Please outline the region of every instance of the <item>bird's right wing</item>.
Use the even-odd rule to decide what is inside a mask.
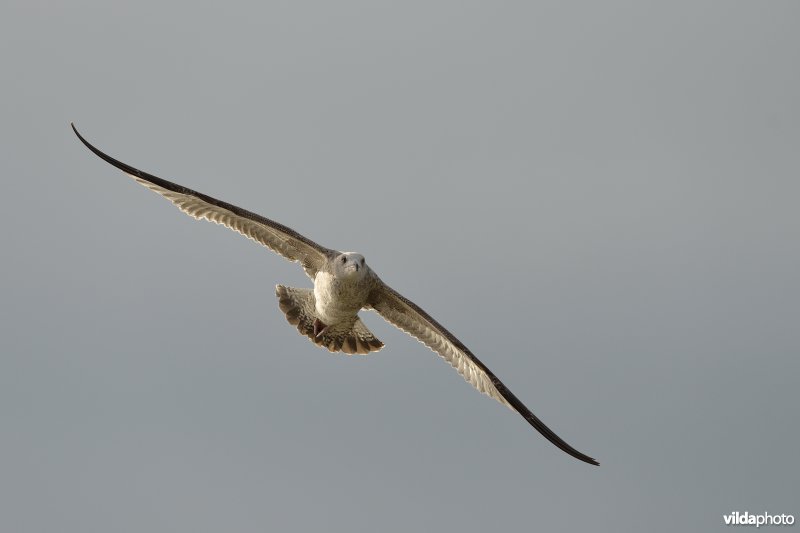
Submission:
[[[377,287],[372,291],[368,300],[368,309],[373,309],[387,321],[420,341],[447,361],[471,384],[478,390],[517,412],[532,426],[557,447],[573,457],[590,464],[599,465],[597,461],[573,448],[550,429],[521,402],[490,369],[480,361],[465,345],[421,308],[381,281]]]
[[[73,124],[72,128],[80,140],[94,153],[102,159],[126,173],[138,182],[169,200],[182,211],[196,219],[203,219],[223,225],[270,249],[291,261],[300,263],[311,280],[323,266],[329,257],[339,252],[323,247],[291,229],[267,218],[142,171],[119,161],[97,149],[82,137]]]

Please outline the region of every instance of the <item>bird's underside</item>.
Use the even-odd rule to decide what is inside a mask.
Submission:
[[[144,186],[163,196],[184,212],[196,219],[205,219],[227,227],[272,250],[290,261],[300,263],[306,273],[315,283],[315,289],[294,288],[277,285],[276,292],[279,306],[288,321],[315,344],[330,351],[351,354],[367,354],[381,349],[383,345],[356,315],[360,309],[374,310],[391,324],[414,337],[446,360],[476,389],[517,412],[554,445],[579,460],[596,465],[597,461],[573,448],[548,428],[459,340],[422,309],[381,281],[358,254],[344,253],[321,246],[291,229],[267,218],[134,168],[103,153],[84,139],[73,125],[73,130],[83,144],[99,157],[127,174]],[[322,278],[340,285],[324,285],[337,289],[321,293]],[[359,289],[352,293],[342,292],[341,287]]]
[[[296,327],[299,333],[306,336],[315,344],[332,352],[343,352],[347,354],[366,354],[379,350],[385,345],[374,336],[357,316],[350,320],[333,325],[327,325],[320,321],[315,312],[315,300],[313,290],[309,289],[288,287],[277,285],[276,294],[279,300],[279,307],[285,314],[287,321]]]

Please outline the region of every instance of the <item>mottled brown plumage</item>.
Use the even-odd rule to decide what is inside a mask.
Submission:
[[[307,274],[314,282],[314,290],[276,286],[279,306],[289,323],[318,346],[337,352],[365,354],[382,349],[383,345],[364,325],[357,316],[361,309],[373,309],[386,320],[423,343],[450,363],[464,378],[481,392],[516,411],[553,444],[574,457],[591,464],[599,464],[594,459],[574,449],[549,429],[457,338],[418,306],[383,283],[359,254],[325,248],[289,228],[269,219],[137,169],[108,156],[87,142],[72,125],[75,134],[93,153],[132,177],[138,182],[169,200],[184,212],[196,219],[205,219],[230,228],[278,253],[287,259],[301,264]]]

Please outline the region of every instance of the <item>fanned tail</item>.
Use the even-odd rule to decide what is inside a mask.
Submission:
[[[385,345],[376,338],[357,316],[348,322],[330,325],[319,335],[314,334],[314,322],[316,318],[315,303],[313,289],[287,287],[282,285],[276,285],[276,295],[279,300],[279,307],[285,314],[287,321],[296,327],[299,333],[308,337],[314,344],[327,349],[331,352],[343,352],[347,354],[367,354],[379,350]]]

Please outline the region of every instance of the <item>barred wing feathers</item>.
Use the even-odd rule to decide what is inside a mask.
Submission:
[[[288,227],[267,218],[132,167],[115,159],[99,150],[82,137],[73,124],[72,129],[85,146],[102,159],[123,171],[142,185],[166,198],[185,213],[199,220],[207,220],[227,227],[264,246],[291,261],[300,263],[309,277],[313,279],[329,257],[337,252],[319,245]]]
[[[458,339],[418,306],[381,282],[381,286],[372,292],[369,302],[372,308],[388,322],[411,335],[447,361],[471,384],[478,390],[517,412],[532,426],[553,444],[568,454],[582,461],[595,465],[599,464],[596,460],[574,449],[551,430],[537,417]]]

